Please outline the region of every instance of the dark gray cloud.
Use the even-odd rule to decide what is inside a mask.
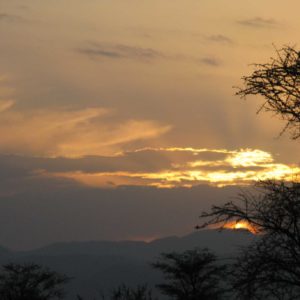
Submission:
[[[276,20],[272,19],[267,19],[259,17],[255,17],[255,18],[240,20],[238,22],[240,25],[252,27],[258,28],[265,27],[273,27],[279,25],[279,24]]]
[[[48,172],[74,172],[79,171],[91,173],[124,171],[129,172],[158,172],[164,170],[172,170],[177,169],[176,164],[183,165],[189,162],[199,161],[212,162],[219,160],[223,160],[227,157],[225,153],[217,153],[209,150],[198,153],[190,151],[169,151],[166,149],[145,149],[140,151],[126,152],[122,155],[116,156],[88,156],[80,158],[66,158],[64,157],[50,158],[10,155],[0,155],[0,178],[4,178],[10,174],[19,178],[21,176],[27,177],[37,170],[44,170]],[[202,169],[208,169],[211,167],[209,166],[202,166]]]
[[[61,157],[55,158],[29,157],[10,155],[4,155],[0,156],[0,177],[4,176],[13,172],[26,176],[35,170],[45,170],[49,172],[65,172],[80,171],[92,173],[103,172],[128,171],[133,172],[154,172],[159,171],[165,168],[171,168],[171,158],[166,156],[162,153],[144,151],[146,152],[128,153],[123,156],[116,156],[112,157],[102,156],[88,156],[81,158],[65,158]]]
[[[202,210],[208,210],[212,204],[219,204],[232,198],[238,193],[238,189],[233,187],[217,188],[206,186],[200,186],[189,189],[182,188],[170,189],[159,189],[148,187],[122,187],[115,189],[94,189],[60,183],[50,180],[34,180],[27,183],[27,189],[16,195],[0,196],[0,244],[14,249],[29,249],[60,241],[100,240],[102,239],[115,240],[152,238],[173,235],[180,235],[192,232],[195,225],[199,223],[198,216]]]
[[[9,22],[25,22],[26,20],[22,17],[18,15],[16,15],[5,13],[0,13],[0,21]]]
[[[232,39],[226,36],[221,34],[216,34],[218,35],[211,35],[206,37],[207,40],[213,42],[224,44],[232,44],[234,43]]]
[[[167,170],[182,169],[184,172],[197,169],[202,170],[215,169],[214,163],[220,162],[222,171],[243,171],[254,170],[259,167],[237,166],[230,170],[223,164],[228,152],[215,152],[208,150],[204,150],[177,148],[179,149],[148,149],[126,152],[122,155],[113,157],[95,156],[79,158],[45,158],[4,155],[0,155],[0,244],[16,249],[27,249],[59,241],[81,240],[120,239],[147,239],[176,234],[181,235],[193,230],[194,225],[198,223],[198,216],[202,210],[206,210],[213,204],[219,204],[230,200],[240,192],[240,186],[215,187],[206,185],[199,185],[202,181],[196,181],[195,185],[189,188],[177,187],[171,189],[143,186],[116,185],[113,178],[109,188],[87,186],[70,178],[58,176],[44,176],[44,169],[47,173],[56,172],[71,172],[82,171],[88,173],[123,171],[136,172],[158,172],[165,169],[167,174],[172,173]],[[183,178],[181,184],[190,183],[188,179]],[[189,166],[190,162],[201,163],[197,166]]]
[[[94,59],[99,58],[116,60],[123,59],[127,59],[144,62],[148,62],[157,60],[162,59],[171,61],[182,62],[199,63],[199,61],[203,64],[211,66],[216,66],[220,65],[220,61],[215,58],[206,57],[202,58],[195,57],[181,54],[170,55],[151,48],[145,48],[139,47],[120,44],[114,44],[96,43],[92,42],[85,46],[80,48],[77,48],[76,51],[82,54]],[[215,39],[220,39],[221,41],[222,37],[215,37]],[[222,38],[225,39],[225,37]]]
[[[115,156],[87,156],[76,158],[58,157],[54,158],[48,157],[38,157],[11,155],[0,155],[0,178],[18,178],[31,176],[39,170],[42,170],[51,173],[78,172],[83,172],[91,174],[95,173],[118,172],[145,173],[161,172],[166,170],[170,171],[194,169],[198,169],[204,171],[221,169],[228,171],[240,171],[257,170],[266,168],[265,163],[270,163],[274,160],[271,156],[269,161],[254,162],[252,165],[231,165],[228,159],[234,158],[238,155],[243,153],[242,150],[236,151],[184,148],[146,148],[133,151],[127,151]],[[261,153],[268,155],[265,151]]]
[[[200,63],[210,66],[216,67],[221,65],[221,61],[213,57],[204,57],[200,59]]]
[[[87,46],[77,49],[77,51],[83,54],[87,55],[91,57],[101,57],[113,59],[125,59],[142,60],[147,61],[156,59],[161,58],[167,58],[164,54],[154,49],[150,48],[145,48],[141,47],[118,44],[93,43],[90,43]]]

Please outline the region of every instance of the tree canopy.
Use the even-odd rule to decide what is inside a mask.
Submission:
[[[134,288],[127,287],[126,285],[121,285],[113,290],[110,299],[113,300],[153,300],[155,299],[153,295],[152,296],[152,291],[145,285],[141,285]]]
[[[173,299],[180,300],[193,300],[220,299],[221,295],[225,292],[220,283],[224,276],[225,272],[225,267],[217,262],[216,256],[211,252],[206,249],[196,249],[192,250],[188,250],[182,253],[171,252],[162,254],[159,260],[152,264],[154,268],[162,271],[166,282],[156,286],[162,291],[162,293],[169,296]]]
[[[199,217],[209,220],[202,224],[202,227],[213,225],[221,226],[233,222],[245,221],[255,228],[259,236],[251,246],[242,250],[233,268],[232,276],[233,288],[238,295],[237,299],[270,299],[274,299],[274,295],[284,295],[284,297],[278,299],[299,299],[300,295],[300,183],[288,183],[272,181],[257,182],[258,193],[241,193],[239,197],[239,201],[233,202],[229,202],[221,206],[213,206],[210,212],[205,212]]]
[[[292,138],[296,139],[300,137],[300,52],[294,48],[289,46],[286,46],[281,49],[276,51],[277,53],[275,58],[271,58],[270,62],[263,64],[254,64],[255,68],[254,72],[249,76],[244,76],[243,79],[244,86],[238,90],[237,95],[244,97],[251,95],[258,95],[263,96],[264,102],[259,110],[271,111],[273,113],[279,116],[286,122],[284,130],[289,129],[292,135]]]
[[[296,177],[293,182],[269,180],[256,183],[254,193],[242,192],[239,196],[237,201],[232,201],[220,206],[213,206],[209,212],[203,212],[200,217],[204,222],[198,227],[202,228],[213,225],[223,227],[229,222],[245,221],[257,231],[258,237],[250,246],[242,249],[232,268],[232,287],[237,299],[278,299],[283,300],[300,299],[300,182]],[[255,65],[256,69],[250,76],[243,77],[244,87],[239,89],[237,94],[243,97],[250,95],[258,95],[263,96],[264,102],[259,111],[270,111],[281,117],[286,122],[284,130],[291,130],[293,140],[300,138],[300,52],[291,47],[284,47],[277,51],[277,58],[272,58],[270,63]]]
[[[64,275],[51,271],[36,264],[19,264],[11,263],[2,266],[2,270],[0,272],[0,300],[39,300],[62,299],[64,295],[63,286],[69,279]]]

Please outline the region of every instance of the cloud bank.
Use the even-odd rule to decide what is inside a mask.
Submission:
[[[64,182],[69,182],[91,188],[115,188],[125,186],[144,186],[160,188],[170,188],[183,187],[190,188],[197,185],[206,184],[218,187],[233,185],[249,185],[258,180],[276,179],[293,180],[300,174],[300,168],[295,165],[287,165],[276,162],[270,153],[255,149],[241,149],[237,150],[215,149],[171,148],[146,148],[144,149],[122,152],[112,156],[91,156],[76,158],[59,157],[55,158],[40,157],[25,157],[8,155],[0,157],[0,162],[2,169],[0,175],[3,179],[2,184],[5,191],[6,181],[15,177],[17,182],[40,179],[47,180],[56,180]]]

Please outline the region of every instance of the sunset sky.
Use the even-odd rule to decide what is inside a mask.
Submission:
[[[29,249],[58,241],[112,239],[137,239],[148,240],[169,235],[181,235],[192,231],[200,212],[214,204],[229,200],[256,180],[269,178],[294,179],[300,171],[299,160],[300,143],[291,140],[288,132],[278,137],[285,124],[279,119],[268,113],[256,113],[263,100],[258,97],[250,97],[245,101],[236,96],[234,86],[242,86],[241,76],[250,74],[253,69],[252,63],[266,63],[282,45],[299,45],[299,1],[255,0],[247,1],[229,0],[59,0],[2,0],[0,6],[0,221],[0,244],[15,249]]]

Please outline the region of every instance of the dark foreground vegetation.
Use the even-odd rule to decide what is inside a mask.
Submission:
[[[196,249],[178,253],[174,252],[170,253],[164,253],[157,261],[153,263],[153,267],[161,271],[164,276],[164,282],[157,284],[157,288],[162,294],[167,296],[171,299],[186,300],[211,299],[224,299],[225,295],[228,291],[224,280],[227,275],[227,267],[219,262],[214,254],[206,249]],[[36,264],[15,264],[11,263],[3,266],[0,275],[0,300],[40,300],[63,299],[65,295],[64,290],[64,285],[71,279],[63,275]],[[133,288],[125,285],[121,285],[108,293],[104,294],[99,293],[97,300],[158,300],[151,289],[146,285],[141,285]],[[76,300],[84,300],[86,299],[77,294]]]
[[[222,206],[213,206],[211,211],[202,213],[200,229],[212,225],[222,226],[229,222],[245,221],[255,229],[260,236],[251,245],[242,249],[237,257],[229,261],[223,261],[217,258],[215,254],[205,249],[195,249],[179,253],[175,252],[165,253],[151,265],[163,274],[163,282],[157,283],[157,287],[161,294],[171,299],[177,300],[260,299],[276,299],[281,300],[300,299],[300,188],[299,177],[292,182],[278,181],[270,181],[259,182],[256,186],[259,192],[254,194],[245,193],[240,195],[236,202],[229,202]],[[264,101],[260,109],[273,112],[286,122],[283,131],[290,130],[293,139],[300,139],[300,52],[289,46],[277,51],[277,58],[271,59],[271,63],[255,65],[256,69],[252,75],[243,78],[245,87],[240,89],[237,94],[243,97],[250,95],[259,95],[263,97]],[[65,276],[47,269],[35,264],[8,264],[3,266],[0,275],[0,300],[37,300],[60,299],[64,298],[64,286],[70,279]],[[157,299],[152,290],[145,285],[133,287],[122,285],[117,287],[108,295],[100,295],[98,299],[106,300],[148,300]],[[76,300],[88,300],[78,295]]]

